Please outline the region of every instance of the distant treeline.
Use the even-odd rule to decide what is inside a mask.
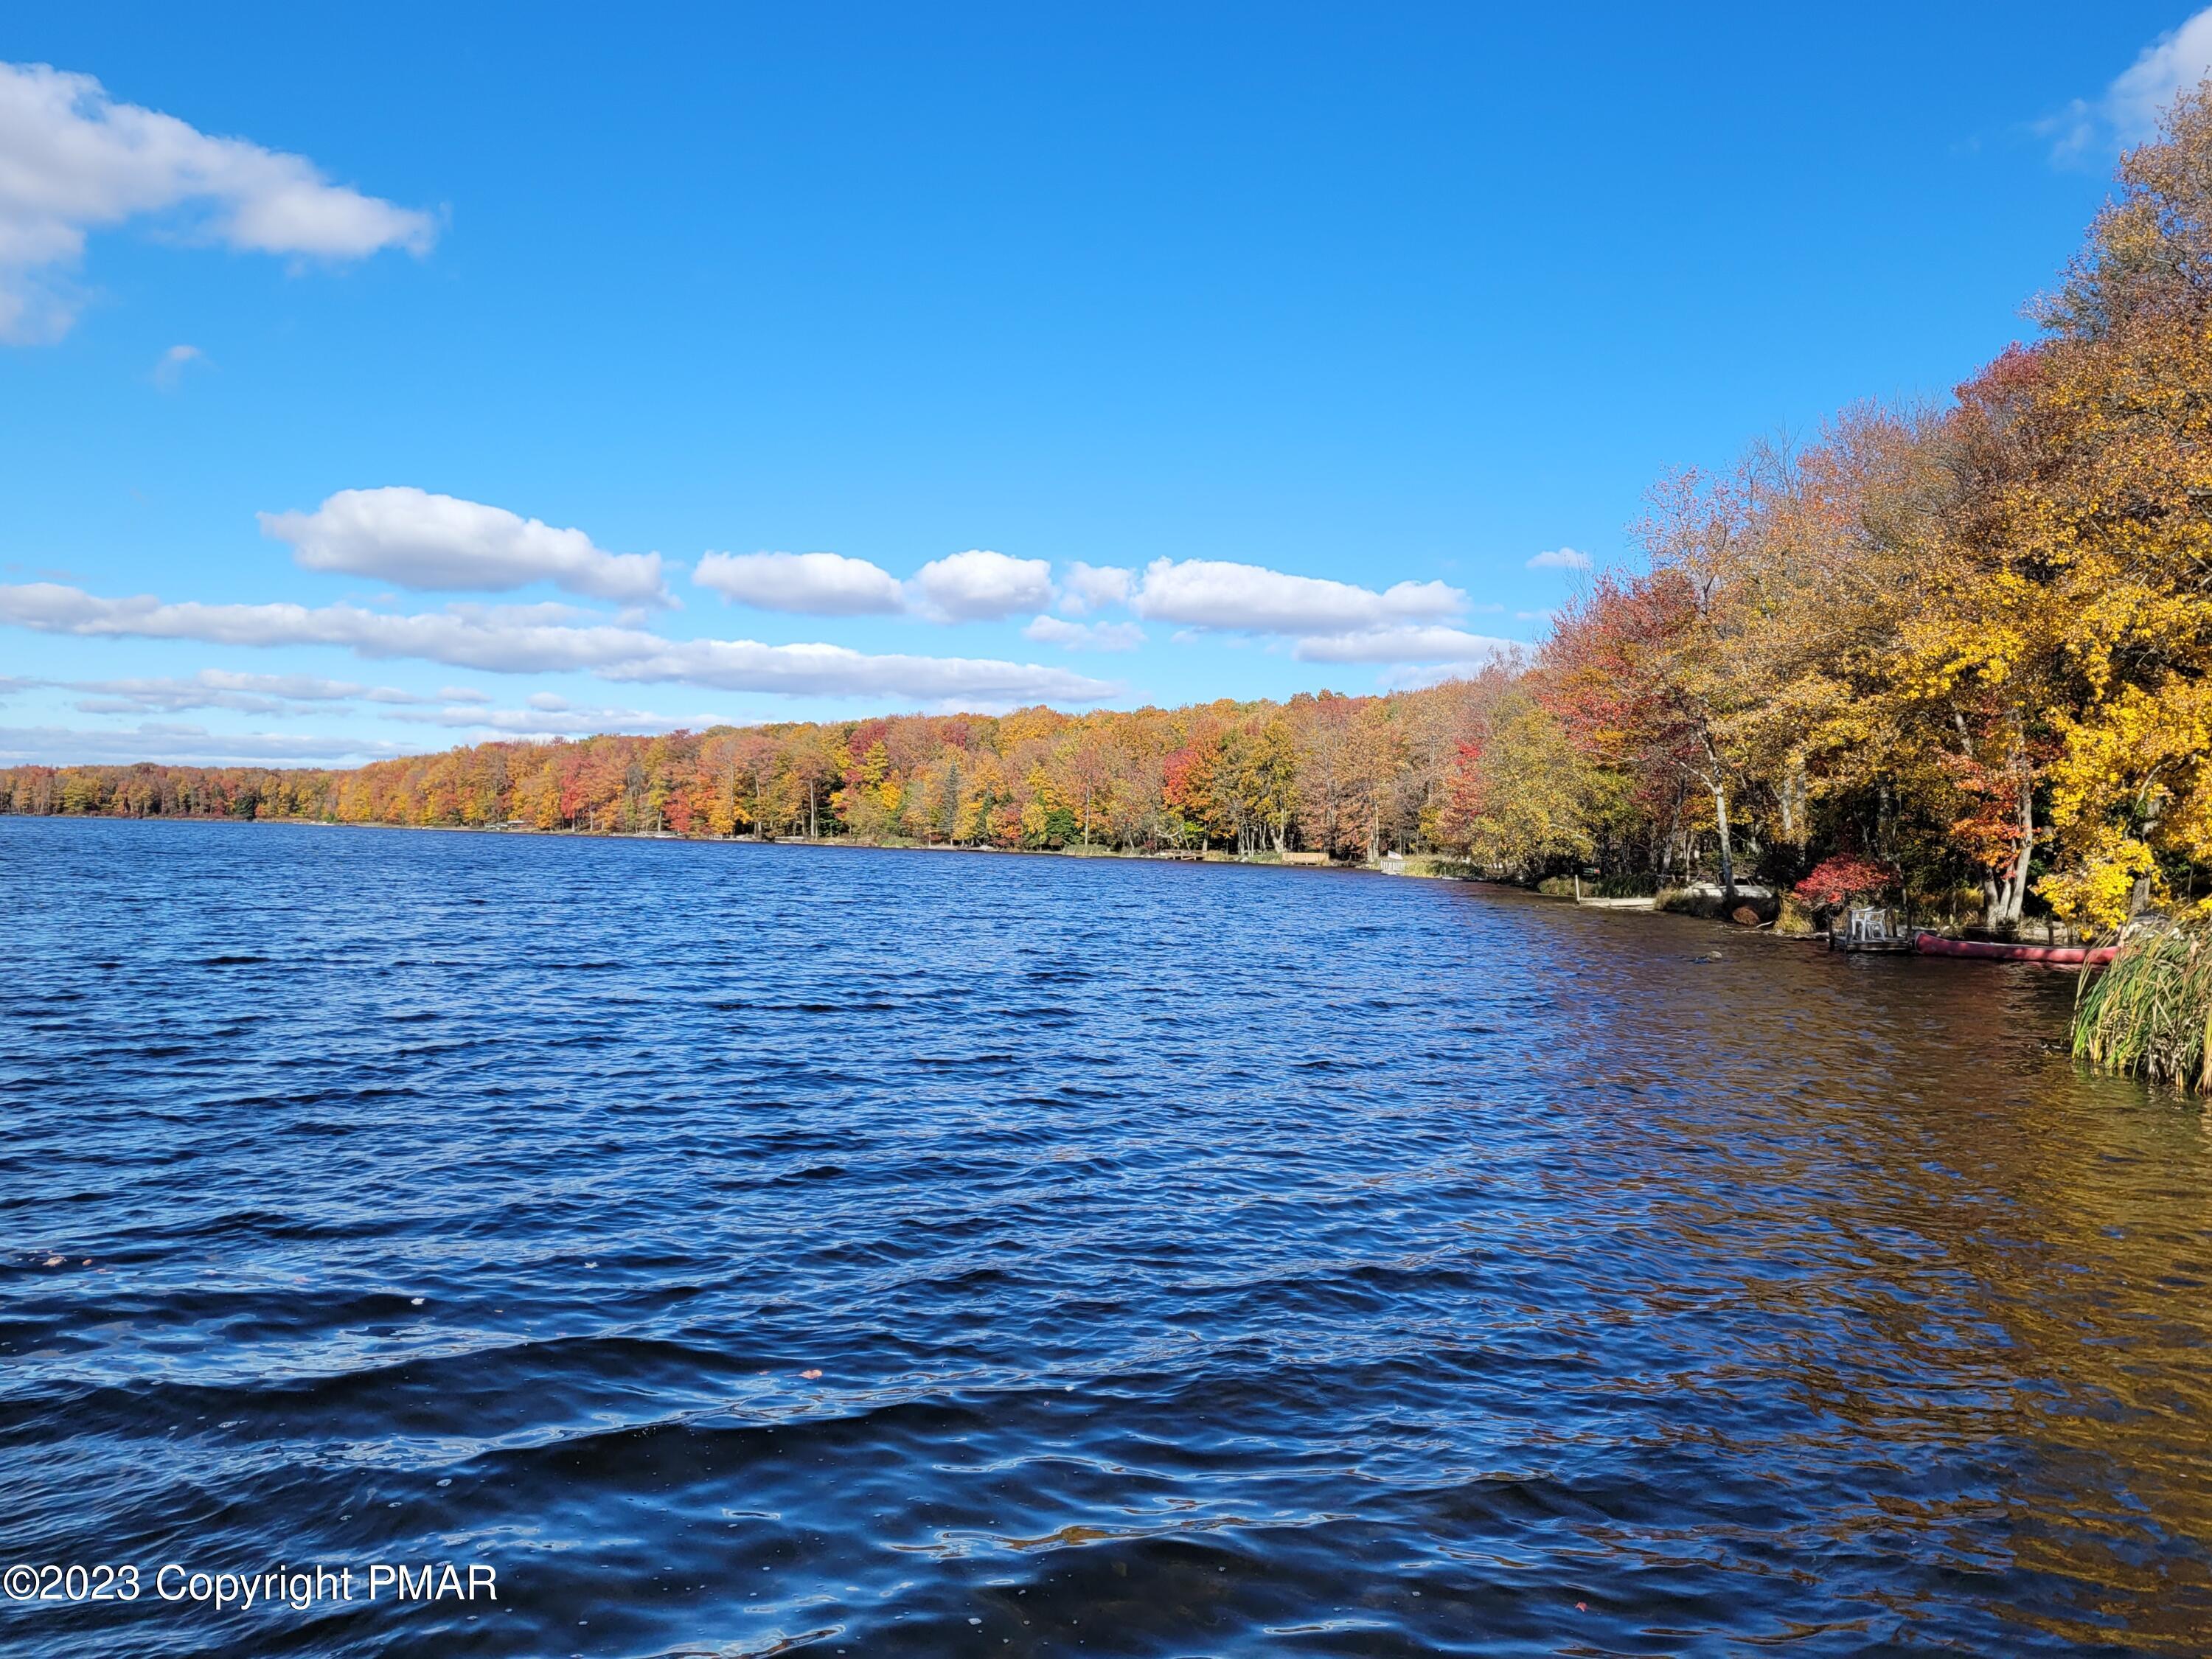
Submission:
[[[0,770],[0,810],[15,814],[75,816],[325,818],[338,771],[179,766],[141,763],[129,765],[90,765],[58,768],[28,764]]]
[[[903,717],[547,743],[500,742],[337,772],[128,766],[0,772],[0,801],[15,812],[301,817],[347,823],[846,837],[1017,848],[1302,849],[1370,862],[1389,850],[1440,851],[1521,877],[1587,866],[1627,884],[1759,874],[1824,907],[1880,896],[2010,926],[2033,903],[2087,927],[2203,891],[2212,861],[2212,110],[2204,88],[2179,100],[2161,140],[2132,153],[2060,290],[2039,303],[2040,337],[2008,350],[1940,406],[1849,410],[1807,446],[1757,445],[1727,475],[1674,477],[1655,490],[1642,568],[1592,581],[1527,659],[1419,691],[1117,712]]]
[[[14,812],[308,818],[344,823],[724,836],[756,834],[1030,848],[1318,849],[1362,860],[1448,836],[1449,788],[1478,704],[1496,697],[1510,678],[1502,670],[1480,679],[1385,697],[1299,696],[1287,704],[1224,702],[1185,708],[1069,715],[1039,707],[1004,715],[915,716],[540,742],[500,742],[334,771],[135,766],[15,769],[0,775],[0,798]]]

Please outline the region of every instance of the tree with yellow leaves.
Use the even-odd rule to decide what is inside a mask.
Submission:
[[[2035,887],[2062,918],[2110,927],[2162,883],[2161,856],[2200,862],[2212,848],[2212,778],[2207,775],[2212,669],[2212,98],[2203,87],[2176,101],[2160,138],[2123,161],[2119,194],[2099,217],[2063,289],[2043,307],[2045,338],[2002,359],[1961,394],[1972,479],[1944,548],[1949,611],[1918,656],[1947,682],[1975,690],[2008,778],[2020,817],[2019,884],[2037,847],[2050,866]],[[2039,787],[2045,823],[2033,822]]]

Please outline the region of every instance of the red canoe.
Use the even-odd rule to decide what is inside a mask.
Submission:
[[[1954,939],[1923,931],[1915,933],[1915,951],[1923,954],[2072,967],[2109,964],[2117,953],[2116,947],[2108,946],[2093,950],[2080,946],[2045,946],[1974,940]]]

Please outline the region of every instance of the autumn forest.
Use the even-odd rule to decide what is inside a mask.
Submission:
[[[27,765],[0,773],[0,807],[19,813],[216,816],[702,836],[770,836],[1013,848],[1315,854],[1369,863],[1392,851],[1438,852],[1515,878],[1583,868],[1629,891],[1692,879],[1799,883],[2012,925],[2033,910],[2085,927],[2108,927],[2138,908],[2203,896],[2212,854],[2212,107],[2203,89],[2178,103],[2162,138],[2124,159],[2114,195],[2057,289],[2034,303],[2037,337],[2008,350],[1940,404],[1850,408],[1804,441],[1759,441],[1730,469],[1662,480],[1638,529],[1642,562],[1593,580],[1524,657],[1419,690],[1117,712],[921,715],[538,743],[497,742],[341,770]]]

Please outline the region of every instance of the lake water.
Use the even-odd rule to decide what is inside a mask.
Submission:
[[[0,1564],[138,1564],[137,1601],[0,1605],[0,1650],[22,1655],[1163,1655],[2167,1653],[2212,1649],[2212,1139],[2195,1103],[2075,1073],[2061,1048],[2071,979],[2034,969],[1842,956],[1673,918],[1601,912],[1475,886],[1278,868],[246,825],[0,819]],[[492,1566],[499,1599],[226,1607],[159,1599],[153,1573],[450,1562]]]

